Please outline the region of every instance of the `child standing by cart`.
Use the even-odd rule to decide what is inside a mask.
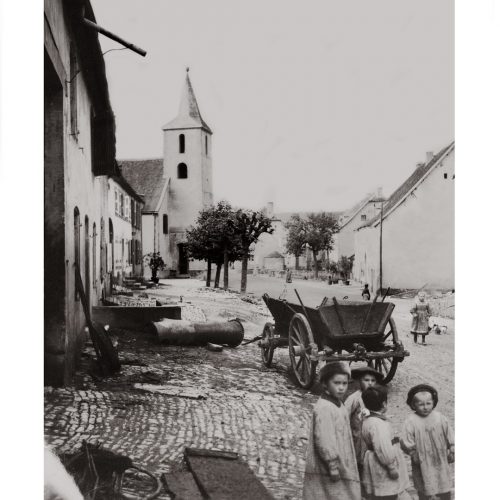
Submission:
[[[320,370],[319,378],[323,388],[323,392],[314,408],[306,457],[306,464],[303,494],[303,500],[360,500],[361,496],[359,475],[357,469],[355,452],[351,434],[348,413],[342,401],[346,394],[350,373],[348,366],[344,363],[332,362],[327,364]]]
[[[426,345],[425,338],[430,331],[429,320],[431,313],[429,303],[427,302],[425,293],[422,291],[418,293],[417,299],[413,307],[411,308],[410,312],[413,316],[411,328],[411,332],[414,338],[414,343],[417,343],[418,335],[422,335],[422,345]]]
[[[438,393],[431,385],[421,384],[411,388],[408,394],[407,403],[415,413],[407,418],[403,425],[401,443],[402,449],[411,456],[413,480],[415,488],[418,492],[419,500],[426,500],[437,497],[441,500],[451,500],[452,479],[450,463],[454,462],[454,443],[453,430],[447,419],[442,414],[435,410],[438,400]]]
[[[361,435],[362,424],[364,419],[369,412],[365,407],[362,398],[362,393],[367,389],[374,386],[382,381],[383,377],[381,373],[370,367],[366,367],[351,369],[351,377],[359,381],[359,389],[350,395],[345,401],[345,405],[349,415],[352,434],[360,477],[362,475],[363,457],[365,449]]]
[[[366,451],[364,455],[362,482],[365,490],[371,500],[381,499],[388,500],[397,500],[399,494],[410,487],[405,461],[400,447],[398,438],[394,437],[392,428],[385,415],[387,407],[387,390],[384,386],[368,387],[362,394],[364,404],[369,413],[362,424],[362,437]]]

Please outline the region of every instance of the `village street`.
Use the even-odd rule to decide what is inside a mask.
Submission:
[[[276,350],[274,367],[266,368],[261,364],[260,351],[256,343],[212,353],[203,347],[175,347],[160,345],[150,335],[121,331],[112,331],[123,365],[120,375],[104,380],[93,379],[86,372],[89,357],[84,356],[82,366],[75,379],[75,385],[57,389],[45,387],[45,433],[47,441],[59,452],[73,452],[84,439],[130,457],[135,464],[156,474],[183,469],[183,450],[188,446],[238,452],[277,499],[300,499],[311,409],[319,393],[318,385],[310,391],[299,390],[290,375],[287,349]],[[410,320],[408,312],[412,299],[395,299],[396,307],[394,314],[400,337],[411,354],[400,366],[393,381],[389,385],[389,414],[397,432],[409,411],[405,402],[408,389],[417,383],[428,382],[438,389],[440,399],[438,409],[454,423],[454,320],[438,318],[438,324],[449,326],[446,335],[429,335],[428,346],[415,345],[408,335]],[[201,280],[162,280],[162,286],[149,295],[160,298],[167,296],[178,298],[182,295],[187,318],[214,320],[241,318],[245,329],[245,338],[250,339],[261,333],[263,326],[270,318],[265,305],[257,300],[243,301],[238,294],[205,289]],[[317,305],[324,295],[358,299],[359,286],[328,285],[324,283],[295,281],[288,285],[287,297],[291,302],[296,298],[292,288],[297,288],[307,305]],[[249,291],[258,294],[266,290],[277,297],[283,288],[283,279],[249,276]],[[86,347],[85,354],[93,354],[92,347]]]

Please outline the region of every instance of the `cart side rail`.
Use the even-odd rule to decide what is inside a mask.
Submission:
[[[373,336],[382,335],[394,309],[395,305],[389,302],[370,304],[366,302],[355,302],[339,301],[337,308],[331,305],[322,306],[317,310],[322,321],[325,326],[324,331],[328,337],[340,337],[361,336],[366,335]],[[340,315],[342,323],[339,320]]]

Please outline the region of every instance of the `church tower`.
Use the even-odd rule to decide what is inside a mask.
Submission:
[[[168,182],[168,221],[169,251],[171,259],[170,267],[180,275],[186,275],[190,271],[204,270],[204,262],[188,262],[185,246],[186,238],[185,230],[196,222],[199,211],[213,203],[211,150],[212,132],[210,128],[202,118],[189,76],[189,68],[186,69],[186,76],[177,117],[162,127],[164,136],[164,175]]]

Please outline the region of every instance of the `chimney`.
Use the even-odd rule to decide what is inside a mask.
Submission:
[[[274,216],[274,203],[272,202],[268,202],[266,208],[266,212],[268,217],[270,217],[270,218]]]
[[[378,187],[377,190],[377,198],[383,198],[383,189],[382,187]]]
[[[432,151],[430,152],[426,152],[426,163],[428,163],[433,159],[434,155]]]
[[[424,166],[426,164],[423,162],[418,162],[416,165],[416,169],[417,169]]]

